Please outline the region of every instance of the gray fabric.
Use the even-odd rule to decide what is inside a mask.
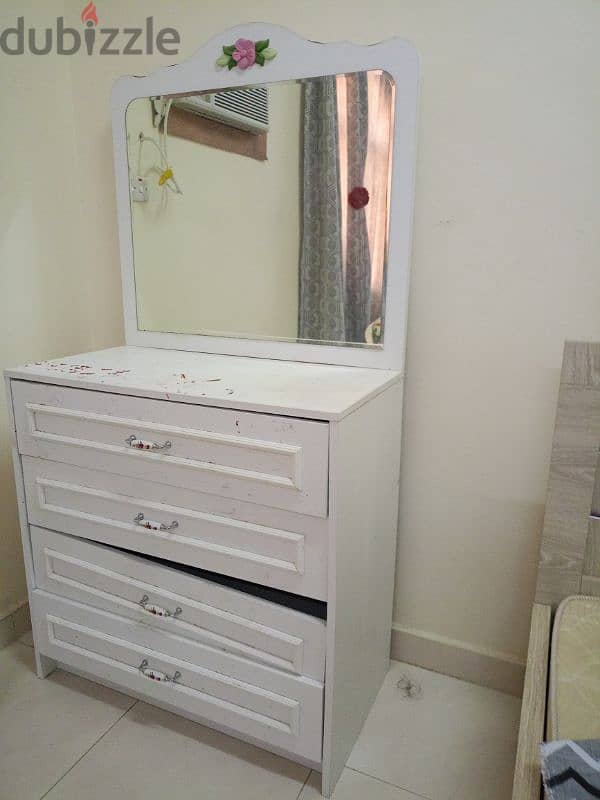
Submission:
[[[576,742],[568,740],[549,742],[541,745],[542,771],[546,793],[550,800],[589,800],[589,798],[600,798],[600,740],[589,740]]]
[[[370,306],[371,262],[365,208],[355,209],[349,206],[348,211],[345,279],[345,316],[346,340],[350,342],[365,342],[365,329],[371,321]],[[346,77],[347,93],[348,182],[349,191],[358,186],[363,186],[368,144],[368,83],[367,72],[352,73]]]
[[[299,338],[331,341],[345,341],[344,286],[341,233],[339,145],[336,80],[333,76],[304,81],[303,200],[303,227],[300,263],[299,310]]]
[[[339,135],[338,102],[335,76],[328,76],[304,81],[303,202],[299,297],[299,338],[336,342],[365,342],[365,330],[373,319],[371,305],[371,261],[365,210],[351,208],[345,192],[340,191]],[[346,75],[347,106],[346,117],[348,173],[348,190],[363,185],[368,145],[368,78],[365,72]],[[341,203],[347,204],[347,231],[342,231]],[[346,235],[345,264],[343,256],[342,238]]]

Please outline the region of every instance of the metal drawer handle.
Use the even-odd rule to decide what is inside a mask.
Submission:
[[[176,671],[172,677],[167,674],[149,667],[148,662],[145,658],[138,668],[142,675],[147,678],[159,682],[172,683],[176,683],[181,676],[181,672]]]
[[[132,448],[142,450],[166,450],[172,447],[171,441],[166,441],[162,444],[155,442],[140,439],[134,434],[133,434],[124,441]]]
[[[177,618],[182,612],[182,608],[178,607],[172,612],[164,608],[154,604],[150,604],[148,595],[146,593],[139,602],[138,605],[150,614],[161,617],[168,617]]]
[[[177,529],[179,524],[176,520],[172,521],[169,525],[145,519],[143,513],[139,513],[134,520],[135,524],[148,530],[167,532]]]

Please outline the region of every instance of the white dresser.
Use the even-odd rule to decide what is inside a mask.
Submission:
[[[14,442],[14,462],[38,674],[44,678],[57,665],[322,771],[322,794],[329,798],[388,669],[396,557],[403,381],[416,121],[417,58],[411,45],[398,39],[366,48],[348,44],[320,45],[273,26],[255,24],[233,29],[207,43],[190,61],[143,78],[122,79],[114,89],[113,116],[126,346],[26,365],[6,372]],[[268,159],[256,163],[241,151],[229,152],[233,138],[259,135],[238,122],[253,100],[258,73],[265,81],[269,125],[260,122]],[[233,97],[235,134],[213,126],[232,123],[230,108],[211,110],[211,138],[205,141],[197,97],[211,90]],[[243,169],[249,203],[219,202],[219,174]],[[287,207],[291,208],[296,238],[281,239]],[[211,187],[198,180],[214,157],[215,178]],[[336,179],[314,188],[328,162]],[[194,212],[209,200],[212,227]],[[172,104],[188,91],[194,101],[178,111]],[[291,171],[276,161],[283,142]],[[377,114],[377,142],[366,122]],[[217,247],[220,261],[204,256]],[[274,262],[269,253],[284,242]]]
[[[123,347],[8,370],[7,378],[14,421],[14,456],[39,675],[45,676],[58,665],[321,769],[324,755],[340,770],[388,667],[395,562],[402,384],[396,372]]]

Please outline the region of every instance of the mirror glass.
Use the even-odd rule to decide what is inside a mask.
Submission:
[[[130,103],[126,116],[129,161],[138,330],[296,341],[381,348],[384,338],[384,308],[393,132],[394,86],[391,77],[382,69],[208,92],[137,99]]]

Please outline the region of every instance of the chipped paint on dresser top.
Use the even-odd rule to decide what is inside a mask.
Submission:
[[[396,371],[336,366],[130,346],[124,346],[52,360],[30,363],[4,372],[10,378],[181,402],[328,420],[340,419],[400,379],[402,374]]]

